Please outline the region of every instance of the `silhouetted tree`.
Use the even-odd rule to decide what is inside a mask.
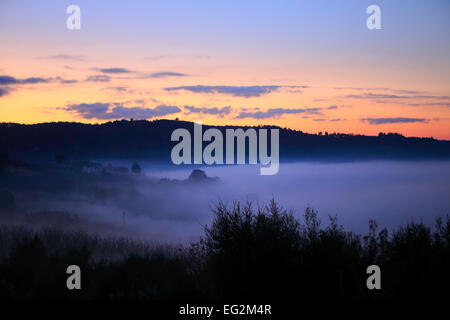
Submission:
[[[167,139],[175,129],[184,128],[193,133],[193,122],[169,120],[162,119],[153,121],[138,120],[130,121],[125,120],[109,122],[101,124],[87,124],[62,122],[27,125],[13,124],[0,124],[0,137],[7,137],[7,140],[0,141],[0,149],[6,149],[12,154],[30,153],[30,146],[41,146],[32,155],[64,154],[68,155],[76,153],[78,157],[89,156],[100,156],[104,158],[116,158],[131,157],[170,161],[170,152],[175,143]],[[350,160],[379,158],[390,159],[450,159],[450,141],[441,141],[428,138],[407,138],[399,134],[381,133],[377,136],[369,136],[334,133],[326,135],[309,134],[301,131],[271,126],[262,126],[253,128],[280,128],[280,157],[286,159],[329,159]],[[227,128],[236,128],[229,126],[214,126],[224,134]],[[205,125],[204,130],[211,128]],[[243,127],[244,131],[251,127]],[[88,139],[93,136],[97,139]]]
[[[139,299],[186,301],[212,299],[240,299],[272,302],[276,299],[289,299],[295,301],[341,299],[447,298],[450,280],[450,219],[437,219],[435,229],[414,221],[388,233],[386,229],[378,231],[376,221],[369,221],[369,234],[363,237],[344,230],[335,217],[329,217],[330,225],[322,226],[317,210],[307,207],[301,220],[271,200],[268,205],[255,207],[250,203],[241,204],[237,201],[230,207],[221,202],[213,208],[214,216],[212,224],[205,227],[205,235],[191,246],[158,245],[154,243],[123,238],[105,238],[80,232],[62,232],[54,229],[34,230],[21,227],[0,227],[0,298],[25,299]],[[75,292],[67,290],[64,285],[67,276],[64,268],[71,264],[77,264],[83,269],[83,290]],[[382,270],[382,290],[368,290],[366,286],[366,267],[376,263]]]

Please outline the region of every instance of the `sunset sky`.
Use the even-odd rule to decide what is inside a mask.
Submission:
[[[379,132],[398,132],[408,136],[420,136],[450,139],[450,0],[417,1],[413,0],[381,1],[377,0],[253,1],[242,0],[126,1],[46,1],[0,0],[0,122],[34,123],[56,121],[73,121],[98,123],[120,119],[178,119],[214,124],[252,125],[273,124],[314,133],[321,131],[375,135]],[[366,27],[367,7],[373,3],[381,7],[381,30],[370,30]],[[73,3],[81,8],[81,30],[68,30],[66,8]]]

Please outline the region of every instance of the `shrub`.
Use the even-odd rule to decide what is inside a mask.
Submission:
[[[271,200],[267,206],[255,207],[249,202],[242,204],[236,202],[230,207],[221,202],[213,209],[214,219],[201,238],[190,246],[168,245],[133,239],[110,237],[106,238],[82,232],[62,232],[55,229],[45,229],[38,231],[23,227],[0,227],[0,298],[27,299],[138,299],[187,301],[198,300],[227,300],[256,301],[328,299],[383,299],[419,297],[426,298],[440,298],[448,296],[447,291],[450,285],[450,218],[438,219],[434,230],[424,224],[412,222],[389,233],[386,229],[378,231],[376,221],[369,221],[369,235],[362,236],[346,231],[339,225],[336,217],[329,217],[329,225],[323,227],[316,210],[307,207],[301,220]],[[67,265],[78,264],[82,270],[82,291],[68,291],[65,286]],[[382,272],[382,290],[368,290],[366,286],[366,268],[373,264],[379,265]]]

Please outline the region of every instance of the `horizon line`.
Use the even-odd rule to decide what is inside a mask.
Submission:
[[[199,122],[186,120],[161,118],[159,119],[143,119],[126,118],[122,119],[110,120],[104,122],[100,122],[94,123],[90,122],[70,121],[57,121],[41,122],[29,123],[7,122],[0,122],[0,125],[16,125],[27,126],[47,124],[54,124],[61,123],[91,125],[104,125],[109,123],[122,122],[124,121],[129,122],[144,122],[167,121],[179,122],[192,123],[198,123],[210,127],[224,127],[239,128],[237,127],[252,128],[265,127],[278,128],[282,130],[289,130],[300,133],[319,136],[336,135],[358,136],[371,137],[377,137],[381,134],[390,135],[399,135],[405,138],[428,139],[439,141],[445,141],[450,142],[450,140],[444,139],[438,139],[431,136],[430,137],[424,136],[407,136],[401,133],[397,132],[385,132],[381,131],[376,135],[368,135],[360,133],[349,133],[335,132],[331,133],[325,130],[316,133],[306,132],[301,130],[288,127],[281,127],[277,125],[265,124],[267,125],[245,125],[241,126],[237,125],[224,125],[206,124]]]

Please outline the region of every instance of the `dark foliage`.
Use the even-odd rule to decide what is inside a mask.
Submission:
[[[121,238],[103,238],[79,232],[65,233],[53,230],[33,231],[29,229],[6,227],[0,229],[0,297],[18,299],[137,299],[193,301],[200,300],[263,299],[267,301],[275,299],[297,300],[302,299],[349,299],[354,300],[412,298],[448,298],[450,259],[450,218],[438,219],[434,230],[421,223],[411,222],[389,234],[385,228],[379,232],[375,221],[369,221],[369,235],[361,236],[344,231],[333,216],[324,228],[316,211],[308,206],[301,220],[272,201],[267,206],[254,208],[250,203],[236,203],[229,207],[220,202],[214,209],[214,219],[202,238],[188,247],[158,244]],[[67,265],[78,264],[82,270],[82,291],[68,291],[65,286]],[[366,268],[373,263],[381,267],[382,290],[368,290],[366,286]]]
[[[215,219],[211,227],[205,229],[206,234],[199,243],[198,247],[204,257],[205,269],[213,275],[221,298],[230,298],[235,296],[286,299],[298,298],[315,299],[329,298],[352,299],[385,299],[406,297],[427,298],[448,296],[450,261],[450,221],[447,216],[445,223],[439,218],[434,232],[424,224],[412,222],[388,235],[386,228],[377,233],[376,221],[369,221],[369,234],[363,237],[345,231],[339,226],[335,217],[329,217],[330,221],[329,226],[323,228],[315,210],[311,208],[306,208],[302,221],[295,219],[293,215],[283,210],[272,200],[268,206],[254,211],[249,203],[242,207],[238,202],[230,209],[220,203],[215,209]],[[382,273],[382,290],[368,290],[366,286],[366,268],[373,264],[380,266]]]
[[[11,158],[18,159],[26,159],[41,158],[54,161],[55,153],[66,159],[85,159],[91,157],[113,158],[117,159],[126,158],[143,159],[166,163],[170,162],[171,149],[177,143],[170,140],[171,134],[175,129],[184,128],[190,131],[193,137],[193,122],[170,120],[159,120],[151,121],[141,120],[133,121],[121,120],[102,124],[88,124],[63,122],[26,125],[10,123],[0,123],[0,148],[10,154]],[[276,128],[280,129],[280,159],[352,161],[363,159],[404,159],[409,160],[432,159],[450,159],[450,141],[441,141],[430,138],[407,138],[401,135],[392,133],[369,136],[334,133],[323,135],[310,134],[300,131],[272,126],[259,126],[254,127],[243,127],[243,129]],[[232,126],[214,126],[224,134],[227,128],[236,129]],[[212,126],[205,125],[202,129],[206,130]],[[0,170],[2,161],[0,155]]]

